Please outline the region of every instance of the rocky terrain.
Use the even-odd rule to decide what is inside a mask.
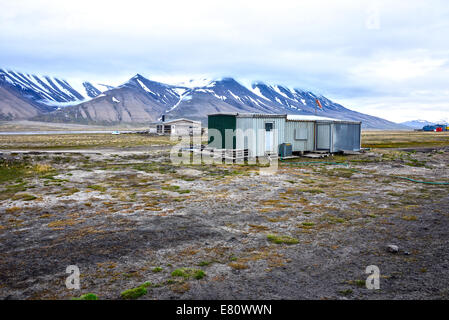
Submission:
[[[416,183],[403,178],[434,182],[449,182],[449,148],[442,146],[414,150],[374,149],[361,155],[335,156],[313,163],[304,158],[279,162],[277,173],[270,175],[261,174],[259,166],[217,163],[213,165],[175,165],[168,159],[172,143],[165,138],[134,135],[80,135],[72,138],[56,136],[51,141],[29,137],[0,138],[1,159],[0,234],[0,299],[68,299],[92,292],[102,299],[132,298],[124,290],[133,289],[137,299],[449,299],[449,269],[449,234],[449,185]],[[65,285],[67,265],[77,265],[81,273],[81,290],[68,290]],[[374,264],[380,269],[380,290],[370,290],[365,287],[365,268]],[[371,144],[379,143],[374,132],[368,138]],[[388,245],[398,246],[398,252],[389,252]]]

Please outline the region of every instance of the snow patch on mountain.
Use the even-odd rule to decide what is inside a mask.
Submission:
[[[207,78],[201,78],[199,79],[192,79],[185,81],[179,82],[173,85],[175,85],[180,87],[184,87],[192,89],[206,86],[212,82],[212,80]]]
[[[143,84],[141,80],[137,79],[137,81],[142,88],[147,92],[154,94],[156,94],[148,88],[145,84]]]
[[[47,76],[41,76],[9,70],[0,69],[0,85],[2,80],[20,93],[25,97],[38,103],[50,106],[61,107],[82,103],[96,97],[103,92],[112,88],[112,86],[101,84],[97,84],[89,82],[82,82],[74,80],[69,82],[63,79]]]
[[[252,86],[248,88],[250,91],[262,98],[266,100],[270,100],[264,96],[260,90],[259,87],[253,86]]]
[[[172,111],[178,107],[182,101],[187,101],[192,99],[192,96],[191,95],[187,95],[181,94],[179,99],[177,103],[168,110],[167,112],[171,112]],[[185,90],[184,93],[186,92]]]

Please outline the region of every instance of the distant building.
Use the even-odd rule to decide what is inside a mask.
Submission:
[[[183,118],[179,118],[181,119],[177,119],[166,121],[162,121],[154,122],[150,124],[150,132],[155,133],[162,135],[178,136],[195,135],[201,135],[201,122]]]
[[[436,124],[438,125],[428,125],[424,126],[422,130],[424,131],[437,132],[448,131],[449,129],[448,125]]]

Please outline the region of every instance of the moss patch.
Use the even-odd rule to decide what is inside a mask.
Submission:
[[[298,239],[288,236],[277,235],[269,234],[268,236],[267,234],[267,239],[272,242],[278,244],[296,244],[299,242]]]
[[[206,274],[205,272],[200,269],[188,268],[180,268],[175,270],[170,274],[174,277],[179,277],[190,278],[192,277],[198,280],[203,278]]]
[[[147,294],[147,287],[151,286],[151,283],[149,282],[145,282],[145,283],[138,287],[130,289],[124,290],[126,291],[121,292],[121,297],[124,299],[136,299],[142,296]]]
[[[87,293],[87,294],[82,295],[79,297],[74,297],[70,300],[98,300],[98,296],[95,294],[91,293]]]

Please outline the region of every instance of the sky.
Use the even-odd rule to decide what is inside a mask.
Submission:
[[[196,78],[233,77],[248,86],[253,80],[309,90],[321,94],[354,110],[399,122],[417,119],[434,120],[449,119],[449,4],[446,0],[334,1],[316,0],[312,1],[260,0],[195,1],[77,0],[54,1],[46,0],[0,0],[0,68],[77,80],[83,80],[119,85],[138,73],[152,80],[174,82]]]

